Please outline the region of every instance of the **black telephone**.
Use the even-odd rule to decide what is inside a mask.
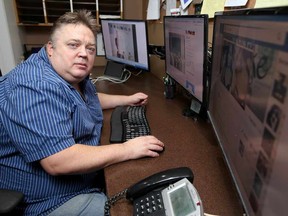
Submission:
[[[156,206],[153,210],[158,215],[165,215],[165,211],[163,203],[163,200],[161,200],[161,190],[170,185],[182,179],[186,178],[193,184],[194,177],[193,172],[187,167],[181,167],[179,168],[174,168],[163,171],[152,175],[142,180],[121,192],[117,194],[111,198],[106,202],[105,211],[105,215],[109,215],[110,206],[120,199],[125,197],[129,200],[133,202],[134,210],[133,215],[139,215],[138,213],[143,206],[148,206],[151,207],[150,203],[158,202]],[[143,200],[146,202],[145,205],[143,205]],[[157,215],[149,213],[149,215]],[[146,210],[149,212],[151,210]]]

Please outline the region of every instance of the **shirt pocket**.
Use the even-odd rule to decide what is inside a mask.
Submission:
[[[93,137],[97,137],[97,140],[94,141],[98,143],[98,139],[100,139],[100,134],[98,130],[97,129],[97,124],[98,124],[93,117],[93,115],[88,107],[89,106],[81,105],[77,105],[73,115],[73,135],[76,143],[81,143],[83,144],[89,141],[90,142],[92,138]]]

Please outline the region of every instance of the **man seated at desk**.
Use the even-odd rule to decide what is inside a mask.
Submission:
[[[97,172],[105,167],[122,161],[144,157],[155,157],[160,156],[158,152],[163,150],[164,144],[153,136],[145,136],[136,138],[121,144],[99,145],[103,118],[102,109],[114,108],[119,105],[137,105],[146,104],[148,97],[143,93],[137,93],[129,96],[109,95],[101,93],[97,93],[95,87],[89,79],[89,74],[93,66],[95,57],[95,46],[96,22],[89,11],[82,10],[77,12],[67,13],[60,17],[54,25],[50,37],[50,41],[39,51],[6,75],[0,78],[0,181],[0,188],[11,189],[23,192],[25,197],[23,203],[18,207],[18,211],[25,215],[81,215],[103,215],[106,197],[99,188],[94,186],[97,181]]]

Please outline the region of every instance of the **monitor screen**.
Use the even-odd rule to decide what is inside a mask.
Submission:
[[[111,60],[126,65],[134,67],[137,69],[149,70],[148,44],[147,29],[146,22],[141,20],[124,20],[106,19],[102,19],[101,22],[102,31],[105,50],[105,55],[107,60]]]
[[[203,102],[205,97],[204,93],[206,90],[205,86],[206,80],[207,50],[207,41],[208,15],[190,15],[186,16],[164,16],[164,30],[165,52],[166,59],[165,63],[166,67],[166,73],[189,92],[194,97],[201,102]]]
[[[254,9],[215,13],[214,24],[211,80],[208,113],[228,166],[244,206],[248,215],[266,216],[281,215],[288,210],[287,200],[288,194],[288,174],[286,170],[288,165],[288,159],[287,155],[288,149],[288,98],[287,93],[288,81],[288,8],[269,8],[265,9]]]

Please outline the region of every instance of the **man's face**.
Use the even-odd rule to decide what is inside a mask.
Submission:
[[[83,25],[68,24],[68,25],[62,27],[55,32],[55,39],[47,44],[47,51],[51,64],[58,74],[68,82],[72,84],[76,84],[83,80],[90,72],[94,64],[95,54],[96,50],[95,39],[93,32],[87,27]]]

